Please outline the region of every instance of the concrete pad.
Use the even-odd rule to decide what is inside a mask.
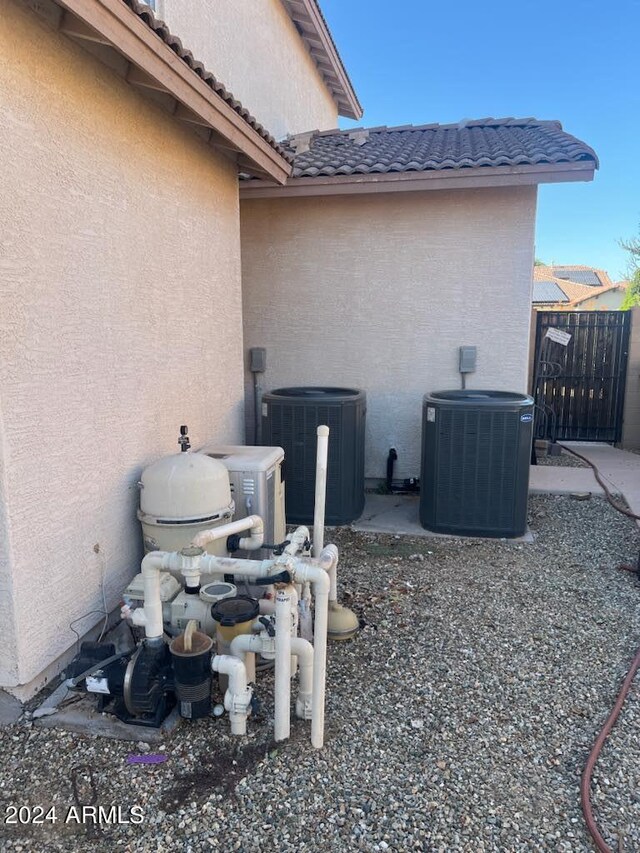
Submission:
[[[535,465],[530,467],[529,494],[546,494],[565,495],[573,493],[580,493],[589,492],[596,495],[604,495],[603,490],[596,481],[593,472],[590,468],[579,468],[555,466]]]
[[[0,690],[0,728],[14,724],[21,716],[23,712],[22,704],[19,700],[2,690]]]
[[[363,514],[359,519],[352,523],[351,527],[354,531],[380,533],[428,538],[462,538],[457,536],[435,533],[424,529],[421,525],[419,519],[419,497],[412,495],[391,495],[367,494]],[[528,530],[523,537],[508,540],[515,542],[533,542],[533,534]],[[488,539],[486,537],[463,537],[470,538]]]
[[[568,447],[572,447],[596,465],[604,479],[611,484],[611,491],[623,495],[631,511],[640,516],[640,455],[627,452],[605,444],[581,442],[562,442]]]
[[[59,728],[89,736],[93,735],[135,742],[141,741],[151,744],[163,743],[182,721],[176,706],[158,729],[132,725],[123,722],[113,715],[106,713],[102,714],[95,711],[95,698],[81,694],[76,694],[79,698],[72,704],[60,707],[54,714],[41,717],[33,721],[33,726],[41,728]]]

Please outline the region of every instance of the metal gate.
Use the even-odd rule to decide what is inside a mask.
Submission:
[[[537,438],[615,442],[621,439],[623,405],[631,320],[631,311],[585,311],[581,312],[537,312],[537,322],[534,373],[534,395],[536,403],[536,434]],[[548,329],[569,333],[571,337],[566,346],[548,336]]]

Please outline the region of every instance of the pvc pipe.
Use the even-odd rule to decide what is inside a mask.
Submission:
[[[278,573],[280,569],[276,567],[275,559],[261,561],[227,557],[221,557],[205,554],[200,559],[200,570],[202,574],[222,575],[227,574],[235,574],[250,578],[266,577],[270,574]]]
[[[328,602],[330,582],[327,572],[324,568],[308,563],[297,561],[294,569],[296,581],[309,581],[313,584],[315,600],[313,677],[312,716],[312,728],[311,737],[312,745],[316,748],[322,748],[324,740],[324,717],[328,612]]]
[[[151,552],[144,557],[141,567],[143,578],[144,610],[144,624],[146,637],[150,639],[163,638],[163,619],[160,586],[160,572],[165,566],[166,558],[172,556],[164,552]]]
[[[255,679],[255,654],[262,654],[267,659],[274,659],[275,655],[275,638],[268,635],[261,625],[262,631],[260,634],[247,635],[239,635],[233,639],[230,645],[230,650],[232,655],[244,661],[247,671],[247,678],[250,683]],[[253,678],[250,669],[250,658],[253,658],[254,667]]]
[[[244,531],[249,530],[251,536],[241,538],[239,542],[239,549],[249,551],[261,549],[264,539],[264,524],[262,518],[256,515],[250,515],[246,517],[217,527],[202,531],[193,539],[191,544],[196,547],[205,547],[210,543]]]
[[[317,557],[322,550],[324,542],[324,532],[327,470],[328,448],[329,427],[325,425],[317,426],[317,447],[314,516],[313,539],[313,556]]]
[[[124,604],[120,609],[121,619],[128,621],[131,626],[138,627],[144,627],[146,624],[146,618],[144,606],[133,609],[128,605]]]
[[[275,741],[286,740],[290,735],[291,652],[291,609],[292,587],[289,585],[278,589],[276,597],[275,657]]]
[[[301,525],[288,537],[290,544],[285,547],[283,555],[296,556],[299,552],[304,550],[304,545],[309,539],[309,531],[308,527]],[[282,556],[279,561],[282,562]]]
[[[229,713],[232,735],[245,735],[247,718],[249,714],[251,704],[252,690],[247,684],[247,676],[244,663],[238,658],[230,655],[217,655],[212,658],[211,666],[212,671],[228,675],[229,681],[229,687],[225,694],[224,701],[225,708]]]
[[[299,627],[300,635],[304,640],[313,641],[313,632],[311,608],[311,592],[310,585],[308,582],[303,585],[303,590],[301,599],[299,603]]]
[[[339,554],[337,546],[334,544],[329,544],[324,547],[318,556],[313,558],[313,563],[314,563],[322,568],[328,573],[337,565]]]
[[[299,664],[299,688],[296,703],[296,715],[301,719],[307,720],[312,719],[313,707],[312,701],[313,693],[313,660],[314,652],[313,647],[310,642],[302,638],[294,637],[291,642],[292,651],[296,654]]]
[[[299,616],[299,611],[298,606],[299,598],[297,586],[300,585],[293,585],[290,587],[291,591],[290,614],[290,634],[292,639],[298,636]],[[297,657],[292,652],[291,657],[291,676],[293,677],[297,672],[298,664]]]
[[[250,635],[247,634],[234,637],[230,645],[230,652],[232,656],[237,657],[244,662],[246,670],[246,675],[248,683],[255,683],[255,660],[256,654],[262,650],[262,639],[258,634]]]
[[[331,604],[337,603],[337,567],[339,559],[339,553],[336,545],[330,544],[325,546],[319,556],[304,560],[310,565],[318,565],[326,571],[330,580],[330,585],[329,600]]]
[[[263,598],[259,600],[259,611],[260,615],[273,615],[275,612],[275,600],[270,598]]]
[[[337,569],[339,554],[337,547],[333,544],[328,544],[316,558],[316,562],[328,573],[330,580],[330,585],[329,600],[332,604],[337,602]]]

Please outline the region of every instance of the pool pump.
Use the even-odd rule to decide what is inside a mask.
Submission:
[[[174,676],[169,648],[165,642],[153,643],[144,640],[133,649],[116,655],[114,643],[83,642],[79,653],[67,668],[66,675],[70,686],[83,688],[97,697],[97,710],[110,712],[126,723],[149,727],[158,727],[175,704]]]

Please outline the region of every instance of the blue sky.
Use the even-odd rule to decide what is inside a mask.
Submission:
[[[365,111],[362,126],[457,122],[464,118],[523,116],[560,120],[566,130],[591,145],[599,156],[601,166],[593,182],[541,185],[538,198],[536,255],[548,263],[585,264],[606,269],[616,281],[624,275],[627,255],[618,245],[618,239],[634,237],[640,228],[640,0],[616,0],[612,2],[546,0],[441,3],[434,0],[408,0],[396,3],[380,0],[321,0],[321,5]],[[341,120],[342,127],[354,126],[355,122]]]

